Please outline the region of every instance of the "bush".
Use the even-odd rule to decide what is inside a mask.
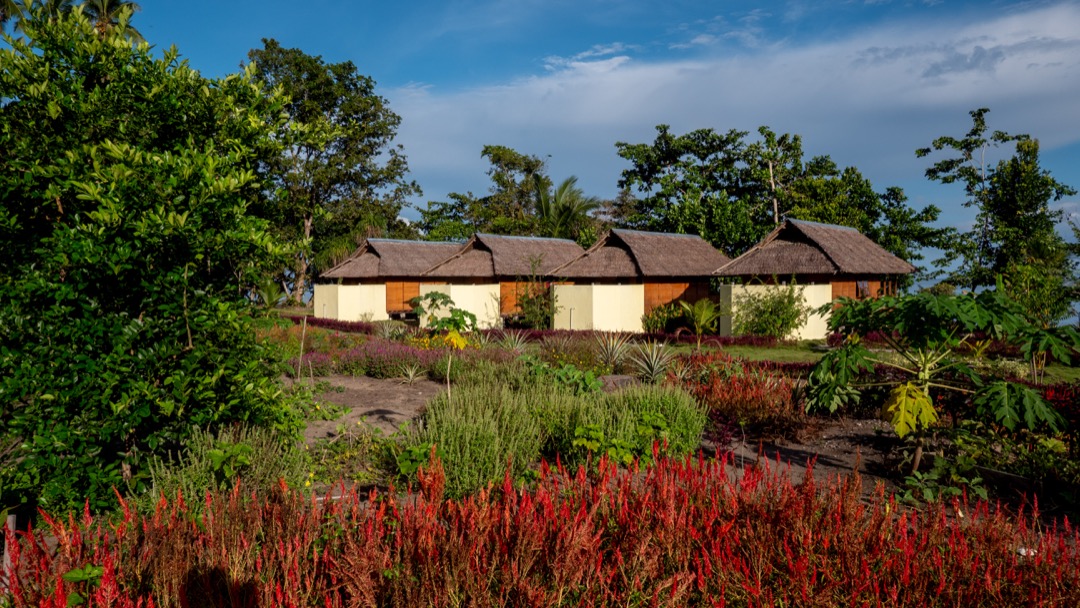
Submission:
[[[266,500],[246,501],[240,493],[209,495],[203,518],[192,517],[190,502],[172,501],[150,518],[129,511],[117,522],[46,517],[44,526],[12,543],[11,607],[64,606],[77,591],[92,605],[179,607],[197,598],[203,605],[230,606],[238,599],[257,606],[439,606],[456,597],[472,605],[553,607],[584,604],[600,608],[651,605],[684,606],[752,606],[936,608],[950,606],[1080,606],[1080,537],[1072,527],[1046,527],[1035,513],[1011,514],[961,499],[914,510],[900,508],[880,490],[864,498],[857,478],[828,484],[809,476],[797,484],[775,470],[748,469],[735,474],[729,460],[663,460],[647,471],[619,470],[605,463],[594,473],[542,469],[536,489],[518,492],[508,480],[500,489],[455,502],[440,499],[440,464],[428,465],[421,495],[403,498],[344,490],[340,500],[313,501],[302,493],[285,489]],[[69,574],[89,566],[101,568],[88,582]]]
[[[463,496],[501,478],[508,469],[515,478],[521,477],[527,468],[538,459],[545,437],[543,428],[533,411],[537,401],[552,397],[539,389],[521,392],[494,385],[467,385],[454,388],[451,394],[441,393],[430,402],[420,420],[416,431],[406,439],[406,450],[426,461],[428,448],[434,446],[442,456],[447,471],[446,490],[450,496]]]
[[[764,292],[753,292],[741,294],[735,297],[733,317],[733,332],[737,335],[769,336],[778,339],[786,339],[805,323],[811,311],[799,286],[793,283],[784,286],[776,285],[767,286]]]
[[[153,513],[156,505],[160,499],[173,500],[180,496],[191,498],[204,496],[208,493],[230,489],[239,482],[247,491],[264,497],[281,482],[293,488],[301,488],[307,478],[308,460],[289,437],[283,437],[269,430],[255,427],[225,428],[216,434],[196,429],[181,453],[175,456],[153,458],[148,467],[151,481],[149,490],[132,501],[143,513]]]
[[[270,187],[254,169],[281,151],[285,97],[261,89],[247,74],[209,81],[180,60],[175,49],[155,58],[149,45],[132,45],[119,26],[100,31],[78,11],[67,17],[23,20],[26,37],[6,39],[0,54],[0,259],[0,441],[18,441],[17,465],[0,471],[0,509],[18,504],[28,514],[36,505],[55,511],[82,509],[87,500],[94,512],[115,506],[114,488],[138,493],[146,487],[148,458],[182,446],[196,427],[212,429],[238,422],[296,431],[298,420],[283,401],[273,354],[255,340],[248,294],[289,254],[259,215],[261,199]]]
[[[682,362],[685,367],[680,380],[669,374],[669,381],[677,382],[698,400],[718,422],[734,423],[761,432],[792,436],[804,425],[806,419],[804,411],[796,402],[793,381],[784,376],[771,373],[722,353],[693,354]]]
[[[365,375],[375,378],[396,378],[402,369],[408,366],[416,366],[429,371],[442,354],[438,351],[422,349],[392,341],[374,338],[343,354],[338,364],[340,372],[355,375]]]
[[[678,330],[680,321],[683,317],[683,310],[676,301],[668,304],[655,307],[650,311],[642,316],[642,324],[644,332],[650,334],[660,334],[673,333]]]

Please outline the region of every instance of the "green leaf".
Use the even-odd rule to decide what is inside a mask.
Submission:
[[[927,428],[938,420],[938,415],[931,400],[922,387],[913,382],[907,382],[892,389],[886,402],[885,409],[891,416],[890,422],[899,436],[903,437],[910,433],[917,432]]]

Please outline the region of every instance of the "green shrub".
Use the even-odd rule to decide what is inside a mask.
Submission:
[[[643,331],[646,333],[670,333],[675,331],[679,322],[683,317],[683,311],[677,302],[673,302],[666,305],[658,306],[642,316]]]
[[[732,323],[734,335],[745,335],[766,336],[782,339],[787,338],[806,322],[811,310],[800,287],[793,282],[787,285],[770,285],[762,292],[743,293],[735,297]]]
[[[107,510],[115,505],[114,487],[139,493],[147,481],[145,463],[155,454],[184,445],[195,426],[212,429],[237,422],[296,430],[297,419],[283,402],[273,355],[255,339],[249,295],[290,252],[263,219],[268,182],[255,170],[281,151],[286,98],[257,86],[247,74],[210,81],[179,59],[176,51],[131,44],[118,27],[99,31],[79,12],[64,18],[25,21],[26,35],[0,46],[0,256],[0,438],[20,441],[16,466],[0,471],[0,509],[20,502],[25,513],[38,506],[56,513],[71,509]]]
[[[302,488],[308,476],[309,461],[303,452],[296,448],[293,441],[270,430],[256,427],[229,427],[216,434],[197,428],[183,450],[177,455],[152,458],[147,468],[150,476],[150,489],[143,494],[134,497],[134,502],[142,512],[152,512],[156,503],[164,496],[171,501],[180,493],[189,504],[198,506],[205,493],[228,489],[239,481],[244,492],[265,496],[281,479],[292,488]]]
[[[503,477],[509,465],[514,477],[521,477],[529,466],[538,459],[545,436],[541,422],[532,412],[536,398],[542,396],[539,391],[515,392],[509,388],[488,384],[455,386],[451,396],[443,392],[430,402],[418,425],[405,442],[405,449],[419,453],[418,446],[435,446],[442,455],[446,473],[446,491],[449,496],[461,497]]]

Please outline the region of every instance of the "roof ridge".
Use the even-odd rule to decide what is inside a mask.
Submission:
[[[790,219],[785,219],[786,222],[792,225],[812,243],[816,248],[822,252],[835,269],[834,272],[842,272],[842,268],[831,252],[826,247],[804,231],[799,228],[800,225],[824,227],[834,227],[834,225],[824,224],[817,222],[812,222]],[[859,231],[855,230],[855,232],[861,234]]]
[[[700,235],[684,233],[663,232],[655,231],[647,231],[619,228],[614,228],[609,231],[615,233],[620,233],[639,234],[672,237],[676,237],[695,238],[704,240]]]
[[[557,241],[570,243],[574,243],[576,242],[570,239],[550,237],[546,237],[523,235],[503,235],[491,233],[481,233],[477,232],[474,236],[478,238],[483,237],[492,237],[500,239],[538,240],[541,241]]]

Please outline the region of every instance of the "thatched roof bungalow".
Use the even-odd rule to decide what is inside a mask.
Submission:
[[[449,257],[461,248],[460,243],[417,241],[371,238],[366,240],[346,259],[321,275],[324,282],[315,286],[315,315],[348,320],[370,315],[373,320],[385,319],[394,314],[401,314],[412,310],[409,300],[420,294],[420,275],[433,265]]]
[[[655,308],[680,300],[692,302],[709,296],[709,282],[715,267],[729,261],[727,257],[696,235],[648,232],[614,229],[600,238],[598,242],[576,259],[551,271],[552,275],[574,284],[556,286],[556,295],[560,308],[555,321],[556,328],[618,331],[642,331],[641,317]]]
[[[472,237],[452,255],[428,268],[423,274],[424,283],[435,283],[485,285],[498,285],[498,290],[501,315],[509,315],[518,310],[518,295],[529,286],[529,278],[549,279],[553,269],[581,255],[584,251],[576,242],[563,239],[497,235],[478,233]]]
[[[554,275],[579,283],[606,284],[644,284],[645,312],[677,300],[695,301],[708,296],[710,279],[715,269],[731,260],[697,235],[649,232],[620,229],[613,229],[602,237],[580,257],[552,271]]]
[[[833,299],[843,296],[856,298],[873,297],[895,291],[894,277],[915,271],[913,266],[884,249],[854,228],[793,219],[786,219],[759,243],[737,258],[719,267],[715,274],[719,276],[761,281],[765,283],[793,278],[800,284],[831,284]]]

